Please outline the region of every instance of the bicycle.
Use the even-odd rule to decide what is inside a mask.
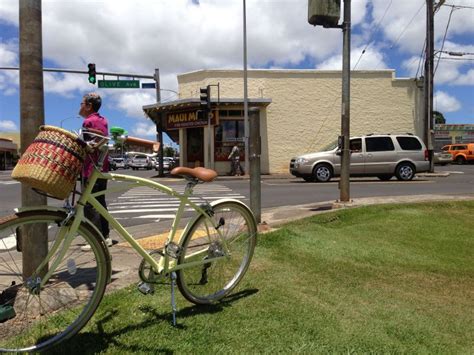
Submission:
[[[93,148],[102,152],[98,163],[77,202],[62,208],[49,206],[18,208],[15,214],[0,219],[0,352],[18,352],[43,351],[77,334],[89,321],[99,306],[111,277],[111,256],[102,236],[97,228],[84,217],[84,207],[88,202],[103,216],[116,231],[143,259],[139,267],[139,290],[144,293],[152,292],[154,286],[170,278],[173,318],[175,324],[176,307],[174,297],[174,288],[176,284],[184,298],[195,304],[209,304],[217,302],[230,293],[242,279],[247,270],[254,251],[257,235],[257,225],[251,210],[241,201],[230,199],[223,199],[210,203],[199,204],[190,199],[194,188],[197,184],[214,180],[218,173],[210,169],[177,167],[172,174],[183,176],[187,182],[184,192],[180,193],[162,184],[143,178],[111,173],[100,172],[105,156],[104,142],[107,137],[102,137],[102,143]],[[91,190],[98,178],[128,183],[134,186],[145,186],[159,190],[181,201],[169,232],[167,241],[161,250],[147,252],[107,210],[96,200],[97,196],[113,190],[127,189],[129,185],[92,194]],[[26,261],[29,255],[25,248],[25,234],[43,238],[46,247],[41,263],[28,273]],[[186,210],[189,206],[196,212],[180,234],[177,228]],[[92,250],[87,253],[80,251],[81,246],[89,244]]]

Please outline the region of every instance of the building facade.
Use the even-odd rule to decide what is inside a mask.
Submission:
[[[5,170],[12,169],[16,162],[18,158],[18,145],[12,141],[14,139],[4,137],[0,137],[0,170]]]
[[[297,70],[248,70],[248,91],[250,119],[258,119],[260,129],[261,169],[263,174],[287,172],[290,159],[294,156],[319,150],[336,140],[340,133],[341,117],[341,92],[342,84],[340,71]],[[190,166],[201,165],[213,168],[223,175],[230,171],[230,163],[226,157],[235,143],[244,148],[243,79],[243,70],[203,70],[184,74],[178,76],[180,99],[173,102],[143,106],[145,113],[180,144],[180,158],[183,165]],[[351,136],[371,133],[413,133],[423,138],[422,92],[416,79],[397,79],[393,70],[357,71],[351,73]],[[199,118],[199,89],[211,84],[212,110],[212,122]]]
[[[435,134],[434,149],[439,150],[445,145],[449,144],[464,143],[474,143],[474,124],[435,124]]]

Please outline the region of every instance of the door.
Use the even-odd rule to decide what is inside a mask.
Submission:
[[[365,161],[362,144],[362,139],[360,138],[350,139],[350,175],[356,175],[363,174],[365,169],[364,168],[364,161]]]
[[[204,145],[203,140],[204,132],[202,127],[198,127],[196,128],[188,128],[186,132],[186,142],[187,140],[186,148],[187,146],[186,153],[186,158],[189,167],[204,166]]]
[[[384,136],[382,137],[369,137],[365,138],[365,146],[366,150],[365,155],[365,174],[369,175],[388,174],[394,172],[394,166],[397,159],[395,152],[395,148],[391,136]]]

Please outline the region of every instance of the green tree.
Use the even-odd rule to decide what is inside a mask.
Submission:
[[[174,156],[178,155],[176,150],[173,147],[169,146],[165,146],[163,150],[163,156],[170,157],[176,157]]]
[[[444,116],[441,112],[437,111],[433,111],[433,115],[435,124],[445,124],[446,122],[446,120]]]

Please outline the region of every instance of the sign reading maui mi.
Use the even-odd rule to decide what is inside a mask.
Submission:
[[[166,125],[168,130],[184,128],[201,127],[208,125],[208,120],[204,116],[202,111],[192,110],[194,111],[184,111],[173,113],[167,114],[166,119]],[[211,115],[211,125],[218,125],[218,110],[212,110]]]

